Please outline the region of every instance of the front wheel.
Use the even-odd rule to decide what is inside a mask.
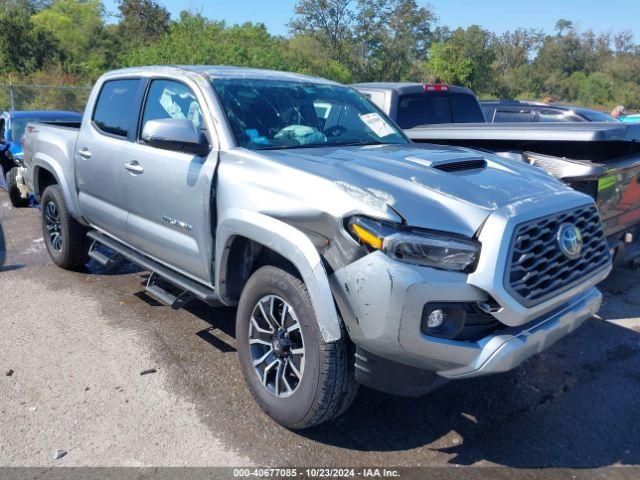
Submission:
[[[244,377],[252,394],[263,410],[283,426],[295,430],[311,427],[332,419],[346,410],[354,398],[357,386],[354,375],[353,360],[348,353],[346,336],[336,342],[324,343],[308,292],[303,282],[292,274],[271,265],[259,269],[250,278],[242,293],[238,309],[236,324],[236,336],[239,358]]]
[[[51,185],[45,189],[41,199],[42,217],[42,229],[47,249],[54,263],[60,267],[69,270],[78,270],[83,267],[88,260],[88,242],[85,228],[72,217],[67,208],[59,185]]]
[[[28,195],[23,195],[18,182],[18,167],[13,167],[7,172],[6,177],[7,189],[9,197],[11,203],[14,208],[21,208],[29,206],[29,200]]]

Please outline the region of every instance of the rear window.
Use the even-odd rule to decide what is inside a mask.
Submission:
[[[572,112],[552,110],[540,110],[539,115],[539,122],[584,122],[585,120],[578,116],[573,114]]]
[[[531,109],[519,109],[515,110],[496,110],[493,118],[493,122],[499,123],[518,122],[533,122],[534,118],[533,113]]]
[[[101,131],[109,134],[123,137],[127,137],[131,129],[131,110],[135,103],[138,88],[140,81],[139,79],[127,79],[125,80],[116,80],[105,82],[99,95],[94,112],[93,119],[94,123]]]
[[[580,111],[579,113],[590,122],[597,122],[616,123],[621,121],[606,113],[601,112],[597,111]]]
[[[397,119],[401,128],[408,129],[423,125],[450,123],[485,123],[485,117],[474,95],[462,93],[439,93],[419,93],[400,96]]]

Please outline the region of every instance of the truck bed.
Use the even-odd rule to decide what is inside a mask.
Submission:
[[[469,124],[461,123],[427,125],[404,131],[415,141],[423,140],[446,139],[452,140],[515,141],[521,142],[540,141],[599,142],[610,142],[614,141],[631,142],[640,140],[640,124],[579,122],[573,123],[568,122],[564,123],[501,123],[497,124],[483,123],[473,123]]]
[[[41,193],[34,188],[34,175],[38,174],[40,163],[43,158],[55,158],[62,171],[73,171],[77,138],[79,133],[80,125],[74,122],[67,122],[63,124],[28,123],[24,137],[24,160],[26,168],[25,181],[38,198]],[[76,191],[74,175],[67,178],[57,178],[58,182],[70,191]],[[76,208],[75,198],[67,199],[71,208]]]
[[[404,131],[413,141],[421,143],[436,143],[488,150],[509,158],[526,162],[542,167],[574,188],[595,198],[605,225],[605,231],[613,247],[627,242],[624,237],[628,232],[637,240],[640,236],[640,124],[584,123],[547,123],[457,124],[427,125]],[[640,251],[627,251],[626,256],[636,256]],[[634,248],[638,248],[636,240]]]

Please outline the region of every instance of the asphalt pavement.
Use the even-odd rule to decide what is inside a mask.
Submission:
[[[108,273],[91,262],[85,272],[73,273],[57,269],[48,258],[42,236],[38,209],[11,209],[5,192],[0,190],[0,221],[4,230],[7,258],[0,275],[0,466],[114,466],[251,465],[274,466],[479,466],[592,468],[640,465],[640,271],[621,268],[601,285],[606,298],[600,316],[590,320],[576,332],[513,371],[497,376],[451,382],[421,399],[399,398],[362,388],[351,410],[334,422],[303,432],[293,433],[277,425],[258,408],[245,387],[236,358],[232,308],[213,309],[197,303],[178,312],[157,303],[143,292],[146,273],[128,264]],[[58,449],[66,454],[55,460]]]

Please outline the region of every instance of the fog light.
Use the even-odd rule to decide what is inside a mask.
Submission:
[[[435,309],[429,314],[427,324],[428,328],[433,329],[440,327],[443,323],[446,316],[445,312],[439,309]]]
[[[464,303],[440,302],[433,302],[425,305],[423,309],[420,328],[422,333],[426,335],[450,339],[455,337],[463,328],[465,324],[468,309],[470,308],[468,304]]]

